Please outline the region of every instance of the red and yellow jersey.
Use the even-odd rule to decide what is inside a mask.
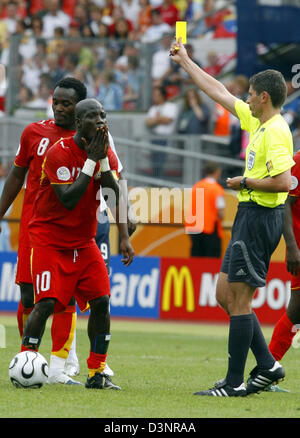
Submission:
[[[101,175],[99,163],[97,163],[94,173],[86,190],[76,206],[72,211],[65,208],[57,196],[52,186],[54,184],[71,184],[75,182],[79,175],[87,158],[87,154],[85,150],[79,148],[72,137],[68,137],[58,141],[47,151],[43,165],[39,191],[35,199],[33,216],[29,223],[30,242],[32,247],[52,247],[58,249],[77,249],[87,247],[94,245],[94,238],[96,234],[97,224],[97,210],[100,204],[100,193]],[[118,171],[118,159],[110,147],[107,155],[109,160],[111,171]]]
[[[33,214],[33,207],[36,195],[40,185],[41,169],[45,154],[49,147],[58,141],[59,139],[73,135],[75,131],[70,131],[56,125],[54,119],[32,123],[26,127],[22,134],[19,147],[16,156],[14,164],[19,167],[28,168],[25,193],[22,210],[20,229],[19,245],[30,246],[28,234],[28,224]]]

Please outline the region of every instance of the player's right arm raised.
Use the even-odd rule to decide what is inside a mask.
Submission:
[[[190,59],[184,46],[182,43],[180,38],[178,42],[174,43],[170,51],[170,53],[172,60],[179,64],[189,75],[198,87],[212,99],[220,104],[234,115],[237,116],[235,109],[235,105],[236,97],[231,94],[221,82],[215,79],[215,78],[208,74]],[[179,49],[175,50],[179,47]]]

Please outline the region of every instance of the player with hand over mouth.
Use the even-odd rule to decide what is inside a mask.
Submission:
[[[101,253],[95,242],[97,222],[96,212],[99,206],[97,195],[101,186],[112,190],[117,201],[116,214],[118,216],[122,201],[118,185],[111,173],[107,155],[113,153],[109,147],[107,126],[103,121],[103,107],[96,99],[87,99],[77,103],[75,112],[76,132],[74,136],[60,140],[50,148],[45,157],[40,186],[34,205],[34,215],[29,225],[29,230],[32,249],[32,277],[35,288],[36,304],[27,321],[24,332],[22,350],[38,350],[48,317],[54,312],[58,312],[67,306],[70,298],[74,296],[81,310],[90,307],[88,326],[88,334],[90,342],[90,354],[87,360],[89,374],[85,387],[103,389],[121,389],[112,383],[104,372],[110,336],[110,324],[109,303],[110,287],[108,275]],[[129,265],[133,260],[134,252],[129,240],[127,223],[124,223],[120,246],[124,264]]]

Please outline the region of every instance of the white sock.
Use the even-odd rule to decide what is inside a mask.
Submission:
[[[78,362],[78,358],[76,352],[76,329],[74,335],[74,336],[70,349],[67,361],[76,363]]]
[[[49,369],[48,373],[50,374],[48,376],[49,378],[55,375],[61,374],[64,370],[66,359],[64,359],[55,355],[51,355],[50,358]]]

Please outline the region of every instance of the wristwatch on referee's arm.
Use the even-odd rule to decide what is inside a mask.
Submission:
[[[243,177],[240,182],[240,185],[242,189],[246,189],[248,188],[246,184],[246,181],[247,177]]]

